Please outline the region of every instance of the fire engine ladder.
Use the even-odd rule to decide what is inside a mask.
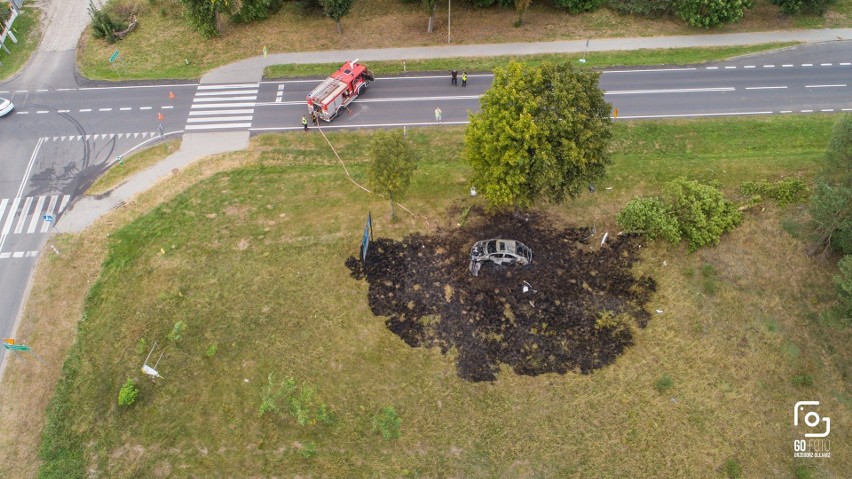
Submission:
[[[321,100],[326,98],[335,90],[337,89],[344,83],[334,78],[329,77],[312,92],[311,97],[312,98],[317,100]]]

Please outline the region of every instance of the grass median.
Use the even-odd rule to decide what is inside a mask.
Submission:
[[[18,41],[13,43],[9,37],[3,44],[10,52],[0,51],[0,80],[5,80],[14,74],[28,61],[41,40],[41,32],[39,28],[39,22],[42,10],[28,7],[21,10],[20,14],[14,22],[12,31]]]
[[[746,46],[705,48],[641,49],[643,50],[560,54],[514,55],[489,57],[444,58],[421,60],[365,62],[375,75],[397,75],[410,72],[447,72],[451,70],[477,72],[492,71],[496,68],[505,66],[511,61],[526,63],[536,65],[546,61],[555,63],[568,61],[597,69],[619,66],[629,67],[633,66],[688,65],[723,60],[738,56],[769,51],[796,45],[795,41]],[[308,64],[276,65],[268,67],[264,70],[264,77],[270,79],[300,77],[327,76],[340,68],[340,63],[327,63],[325,64]]]
[[[504,368],[494,383],[468,383],[457,377],[452,352],[410,348],[386,329],[382,318],[373,317],[366,302],[366,283],[352,279],[343,262],[357,251],[367,212],[372,211],[376,236],[396,237],[431,230],[419,217],[388,222],[388,204],[349,183],[320,135],[299,133],[257,136],[249,151],[210,159],[169,180],[189,185],[185,191],[152,192],[149,200],[163,202],[133,221],[123,213],[122,227],[110,235],[100,276],[87,294],[76,339],[52,403],[43,441],[45,478],[93,473],[112,476],[265,476],[287,471],[300,475],[338,477],[498,476],[707,477],[727,468],[740,468],[746,476],[807,471],[832,477],[851,467],[847,455],[816,463],[796,463],[789,452],[789,409],[801,396],[821,397],[838,422],[848,421],[842,370],[849,360],[848,332],[825,329],[814,320],[831,299],[830,270],[803,255],[803,243],[781,226],[805,221],[799,205],[781,209],[767,203],[717,246],[688,255],[682,246],[645,243],[637,273],[654,275],[659,284],[649,325],[635,331],[635,344],[613,364],[591,374],[519,376]],[[568,204],[543,208],[557,224],[596,225],[599,232],[615,232],[614,215],[632,196],[658,193],[662,183],[679,175],[718,181],[733,198],[741,181],[794,175],[809,181],[820,166],[833,116],[809,116],[617,123],[612,148],[614,163],[596,191]],[[409,130],[409,137],[423,153],[406,205],[435,224],[452,229],[460,218],[447,210],[471,204],[466,185],[471,172],[460,160],[463,128]],[[259,416],[270,374],[279,380],[289,377],[334,411],[334,421],[300,424],[286,412]],[[370,132],[336,132],[328,134],[356,181],[364,181]],[[57,259],[43,266],[33,294],[40,298],[52,283],[73,284],[71,267]],[[389,406],[402,419],[399,439],[384,440],[373,422]],[[162,378],[151,384],[138,370],[156,340]],[[141,395],[132,407],[118,407],[116,397],[126,378],[136,379]],[[40,317],[45,330],[33,332],[36,347],[55,325],[47,311],[27,310],[27,317]],[[13,391],[2,391],[4,404],[16,404]],[[14,362],[10,378],[27,373]],[[76,323],[77,317],[58,317],[57,323]],[[32,472],[32,462],[25,462],[19,473]]]

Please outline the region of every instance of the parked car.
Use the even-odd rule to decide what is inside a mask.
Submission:
[[[11,112],[12,111],[14,107],[13,103],[9,100],[2,98],[0,98],[0,117],[4,116]]]
[[[471,249],[469,270],[475,276],[477,276],[483,262],[490,261],[498,265],[514,264],[527,265],[531,263],[532,259],[532,251],[525,245],[515,240],[499,239],[494,239],[477,241]]]

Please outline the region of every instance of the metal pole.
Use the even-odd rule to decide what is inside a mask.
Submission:
[[[451,43],[451,0],[448,0],[448,44]]]

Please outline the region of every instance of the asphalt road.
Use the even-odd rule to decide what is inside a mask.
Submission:
[[[305,112],[305,95],[320,81],[316,79],[221,85],[176,84],[110,86],[106,87],[0,91],[0,96],[10,97],[16,105],[16,112],[0,120],[0,282],[0,338],[10,333],[32,268],[39,254],[56,254],[42,249],[48,235],[63,211],[118,157],[144,142],[156,141],[161,133],[248,130],[254,133],[301,129],[300,118]],[[808,48],[807,56],[796,50],[739,59],[718,64],[682,68],[606,70],[601,74],[600,85],[606,92],[606,98],[618,111],[618,121],[652,118],[787,114],[852,111],[852,51],[846,41]],[[480,95],[490,86],[493,78],[490,74],[470,74],[467,88],[450,86],[449,75],[412,75],[377,79],[364,96],[353,103],[349,113],[324,126],[331,128],[389,127],[435,125],[434,110],[440,106],[444,124],[465,124],[470,111],[478,111]]]

